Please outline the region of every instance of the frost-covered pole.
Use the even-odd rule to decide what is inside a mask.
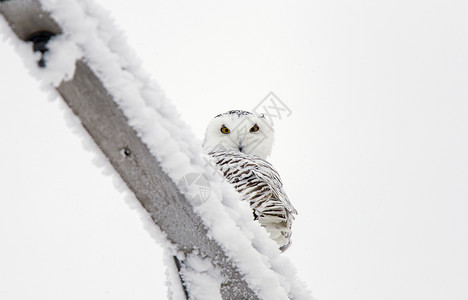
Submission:
[[[74,75],[70,80],[62,81],[55,89],[80,120],[83,126],[151,217],[154,222],[179,251],[188,254],[198,251],[201,256],[209,258],[212,264],[219,269],[222,277],[221,294],[224,299],[258,299],[256,295],[245,281],[238,268],[226,254],[217,241],[207,237],[207,230],[201,220],[170,178],[162,170],[160,165],[134,130],[128,123],[127,119],[99,78],[87,64],[85,58],[77,60]],[[10,0],[0,2],[0,14],[4,17],[11,29],[19,39],[25,42],[32,41],[35,51],[47,52],[46,44],[51,37],[65,33],[64,29],[41,8],[41,4],[36,0]],[[40,67],[47,68],[47,62],[42,59],[38,63]]]

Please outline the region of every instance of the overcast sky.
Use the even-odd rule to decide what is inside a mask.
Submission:
[[[270,160],[280,173],[289,197],[299,213],[293,228],[293,245],[284,255],[290,257],[318,300],[358,299],[405,300],[468,299],[468,1],[186,1],[121,1],[99,0],[111,13],[149,72],[160,85],[201,141],[206,125],[215,115],[231,109],[251,110],[272,90],[293,113],[276,121],[276,143]],[[20,58],[8,42],[0,40],[0,183],[0,299],[157,299],[166,292],[161,250],[113,182],[113,175],[103,173],[92,152],[84,146],[89,140],[76,133],[77,122],[58,99],[51,101],[24,67]]]

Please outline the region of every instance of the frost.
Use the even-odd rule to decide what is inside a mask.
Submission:
[[[166,267],[166,284],[168,288],[168,299],[177,300],[186,300],[186,298],[181,284],[181,280],[173,258],[172,252],[165,249],[164,258],[164,263]]]
[[[209,300],[216,300],[221,299],[220,289],[222,280],[221,276],[216,268],[212,265],[208,259],[203,259],[196,255],[191,255],[183,262],[186,266],[183,271],[182,276],[192,299]]]
[[[282,256],[277,246],[258,223],[253,221],[251,210],[246,202],[241,202],[238,193],[218,176],[207,162],[209,160],[202,151],[201,142],[195,138],[189,126],[183,122],[175,108],[167,99],[157,83],[150,80],[150,76],[142,68],[140,62],[126,43],[121,31],[116,28],[108,13],[90,1],[54,0],[43,0],[43,5],[62,28],[64,33],[49,43],[50,51],[46,54],[47,68],[37,68],[37,55],[32,53],[30,46],[16,40],[9,29],[5,30],[16,46],[33,75],[40,79],[44,87],[56,97],[56,93],[53,87],[70,78],[74,70],[74,62],[83,57],[92,70],[96,73],[128,119],[130,124],[149,148],[150,152],[159,160],[163,169],[175,183],[182,183],[181,179],[187,174],[198,173],[206,179],[211,189],[207,199],[187,198],[191,202],[209,230],[209,235],[216,239],[245,276],[246,283],[264,299],[312,299],[304,283],[297,278],[295,267],[286,257]],[[195,255],[184,258],[187,265],[183,275],[189,289],[197,299],[220,299],[219,288],[221,277],[208,260],[204,260]],[[169,291],[173,299],[183,299],[177,271],[171,258],[175,254],[175,247],[166,241],[162,233],[156,230],[153,222],[133,196],[127,190],[130,206],[140,211],[147,228],[168,253],[166,261]],[[106,170],[110,168],[97,147],[89,146],[98,156],[97,160]],[[198,194],[198,187],[194,185],[184,186],[187,195]],[[128,190],[116,174],[115,180],[120,189]]]

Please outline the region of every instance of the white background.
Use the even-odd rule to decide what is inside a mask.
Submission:
[[[232,109],[251,110],[271,90],[292,110],[292,115],[276,122],[276,143],[270,160],[280,173],[290,198],[299,212],[294,228],[293,245],[284,255],[290,257],[318,300],[468,299],[468,2],[464,1],[186,1],[120,1],[100,0],[127,34],[126,38],[200,139],[209,120],[217,114]],[[161,249],[144,227],[136,211],[132,210],[107,176],[92,162],[95,155],[82,146],[83,137],[73,133],[67,111],[59,100],[51,101],[38,87],[9,43],[1,41],[0,49],[0,299],[159,299],[166,295]]]

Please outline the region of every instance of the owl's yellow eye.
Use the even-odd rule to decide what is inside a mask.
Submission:
[[[250,132],[257,132],[259,129],[259,127],[256,123],[250,130]]]
[[[230,133],[230,129],[226,127],[223,125],[220,130],[223,134],[228,134]]]

